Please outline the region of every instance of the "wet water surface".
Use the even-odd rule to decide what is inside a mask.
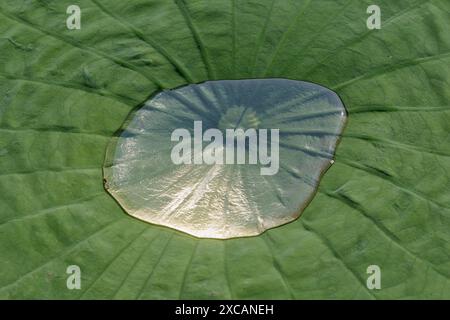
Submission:
[[[281,79],[211,81],[160,92],[147,101],[144,106],[131,115],[119,136],[114,138],[108,147],[104,170],[105,188],[120,204],[128,214],[150,223],[166,226],[200,237],[217,238],[228,238],[257,235],[268,229],[290,222],[298,217],[314,195],[323,173],[331,165],[336,146],[346,122],[346,111],[338,96],[333,92],[321,86],[306,82]]]

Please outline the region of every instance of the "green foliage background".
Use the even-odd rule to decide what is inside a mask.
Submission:
[[[450,2],[443,0],[377,0],[382,12],[382,29],[371,31],[366,28],[367,8],[373,0],[179,0],[76,0],[1,0],[0,13],[0,299],[48,298],[77,299],[106,298],[146,299],[153,298],[306,298],[347,299],[450,298],[450,105]],[[106,145],[132,109],[157,90],[212,79],[281,77],[315,82],[337,91],[349,111],[349,122],[337,152],[336,162],[323,178],[318,193],[299,220],[255,237],[223,241],[198,239],[161,227],[153,226],[129,217],[102,188],[102,168]],[[82,267],[82,290],[67,290],[65,268],[72,264]],[[375,263],[382,269],[382,289],[371,291],[366,288],[366,268]],[[75,3],[82,9],[82,30],[66,29],[66,8]]]

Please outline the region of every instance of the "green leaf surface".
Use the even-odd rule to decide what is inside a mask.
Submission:
[[[0,9],[0,298],[86,299],[97,298],[155,299],[175,298],[315,298],[336,299],[450,298],[450,143],[450,36],[450,2],[443,0],[378,0],[382,15],[381,30],[366,29],[367,8],[373,1],[223,0],[136,0],[130,1],[78,0],[82,13],[82,30],[66,29],[66,9],[73,1],[3,0]],[[102,186],[102,168],[107,144],[131,111],[156,91],[211,79],[284,78],[314,82],[336,91],[349,111],[348,123],[336,155],[336,162],[324,176],[317,194],[300,219],[256,237],[221,240],[198,239],[170,229],[151,225],[128,216]],[[66,267],[78,264],[82,273],[81,291],[66,289]],[[382,270],[381,290],[366,289],[367,266],[377,264]]]

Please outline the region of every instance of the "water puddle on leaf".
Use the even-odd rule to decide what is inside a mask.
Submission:
[[[258,235],[266,230],[296,220],[313,197],[323,174],[333,162],[334,152],[346,121],[347,113],[339,97],[328,89],[312,83],[282,79],[253,79],[212,81],[160,92],[150,99],[127,120],[119,135],[113,138],[108,148],[104,168],[105,187],[129,215],[150,223],[170,227],[198,237],[217,238],[222,239]]]

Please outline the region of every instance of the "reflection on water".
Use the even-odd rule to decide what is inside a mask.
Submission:
[[[108,148],[104,170],[105,186],[110,194],[117,200],[128,214],[145,221],[174,228],[198,237],[227,238],[257,235],[267,229],[281,225],[296,219],[312,198],[324,171],[331,165],[336,146],[345,124],[347,115],[343,104],[335,93],[321,86],[306,82],[281,79],[262,79],[258,80],[234,80],[212,81],[160,92],[132,115],[120,136],[113,139]]]

